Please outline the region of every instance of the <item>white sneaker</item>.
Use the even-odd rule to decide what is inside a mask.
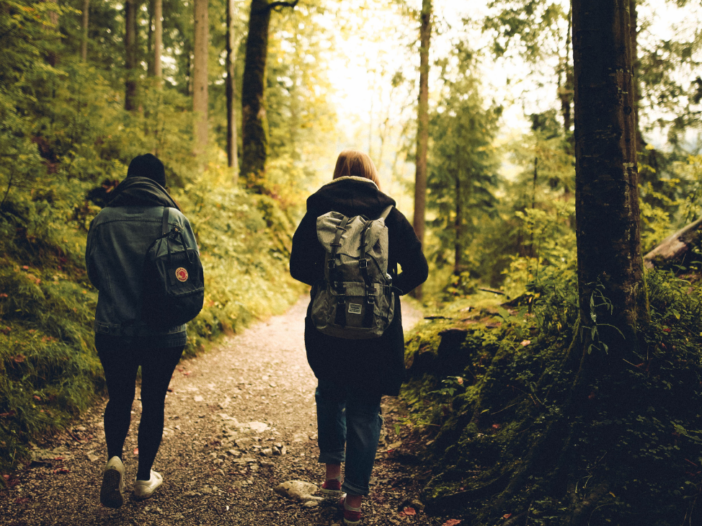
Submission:
[[[124,485],[124,467],[120,458],[114,455],[107,463],[104,469],[103,478],[100,494],[100,502],[105,506],[113,508],[117,508],[121,507],[124,501],[123,495]]]
[[[150,479],[147,481],[137,480],[134,486],[134,495],[136,499],[142,500],[151,497],[154,492],[163,482],[163,476],[153,470],[150,471]]]

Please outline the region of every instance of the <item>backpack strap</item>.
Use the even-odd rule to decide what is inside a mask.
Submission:
[[[163,210],[162,221],[162,236],[166,236],[169,232],[170,231],[168,227],[169,212],[169,208],[164,206]]]
[[[350,220],[348,217],[344,217],[337,227],[334,240],[331,245],[331,253],[328,262],[329,279],[337,293],[337,303],[335,319],[335,324],[345,328],[346,322],[346,293],[345,288],[342,283],[337,281],[335,273],[336,259],[338,250],[341,245],[341,238]]]
[[[366,285],[366,308],[363,321],[364,327],[371,327],[373,323],[374,317],[375,291],[367,269],[368,263],[368,259],[366,256],[366,235],[372,225],[372,221],[368,221],[364,227],[361,234],[360,256],[359,263],[359,269]]]

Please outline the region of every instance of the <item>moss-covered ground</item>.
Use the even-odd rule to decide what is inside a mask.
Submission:
[[[499,307],[498,300],[470,296],[437,309],[410,335],[405,355],[410,377],[402,395],[408,406],[407,423],[421,428],[428,438],[423,460],[434,472],[422,495],[431,514],[451,510],[471,525],[515,524],[544,525],[570,524],[673,525],[702,523],[697,501],[702,489],[702,293],[692,274],[682,278],[668,271],[651,271],[647,275],[652,320],[639,328],[639,349],[627,354],[616,349],[582,348],[583,330],[578,320],[575,273],[565,272],[553,277],[527,295]],[[579,356],[583,353],[615,353],[622,363],[613,370],[599,370],[579,404],[573,403]]]

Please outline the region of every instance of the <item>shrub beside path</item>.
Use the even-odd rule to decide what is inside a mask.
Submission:
[[[131,497],[138,457],[136,429],[140,414],[139,392],[133,407],[132,426],[124,448],[128,497],[120,509],[114,510],[100,506],[99,492],[105,455],[102,415],[104,403],[98,405],[66,430],[35,450],[32,464],[9,479],[10,489],[0,492],[0,524],[14,525],[213,525],[217,524],[256,525],[328,525],[342,523],[336,509],[324,504],[311,507],[275,494],[274,486],[293,479],[321,485],[323,472],[316,460],[316,417],[313,393],[316,381],[306,362],[303,337],[306,302],[304,298],[285,314],[257,323],[237,336],[232,336],[203,356],[180,362],[167,395],[164,439],[153,469],[163,473],[165,483],[152,499],[138,502]],[[405,500],[417,497],[421,481],[430,475],[412,461],[412,455],[392,455],[401,440],[395,433],[399,428],[392,423],[396,407],[384,402],[385,428],[374,475],[372,494],[364,508],[364,524],[442,524],[446,519],[430,519]],[[421,318],[421,313],[405,305],[405,327],[410,327]]]

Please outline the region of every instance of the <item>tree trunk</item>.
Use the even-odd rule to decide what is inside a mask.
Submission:
[[[455,231],[454,250],[454,274],[458,279],[458,284],[461,285],[461,274],[463,270],[463,247],[462,243],[463,237],[463,212],[461,190],[461,172],[459,166],[456,171],[455,186],[455,220],[454,227]]]
[[[207,125],[208,111],[208,71],[207,67],[208,57],[208,0],[194,0],[194,62],[193,85],[193,109],[196,114],[195,128],[196,148],[198,153],[203,153],[207,145],[208,133]]]
[[[415,191],[414,202],[414,213],[413,224],[415,232],[420,242],[424,245],[427,174],[428,124],[428,87],[429,65],[429,53],[431,40],[432,18],[432,0],[423,0],[422,5],[420,31],[420,79],[418,103],[418,119],[416,157]],[[422,296],[422,287],[418,286],[413,292],[413,296],[419,300]]]
[[[641,97],[641,91],[639,78],[640,72],[640,61],[638,57],[638,20],[636,0],[630,0],[631,28],[630,26],[631,33],[632,49],[633,71],[634,106],[635,114],[636,138],[636,146],[637,152],[644,152],[646,144],[639,125],[639,112]]]
[[[246,47],[245,62],[242,90],[242,133],[243,145],[241,173],[251,187],[259,187],[265,168],[268,146],[268,127],[265,106],[265,90],[268,37],[270,18],[270,11],[267,0],[252,0]]]
[[[136,110],[137,105],[136,101],[137,95],[137,47],[136,43],[137,25],[137,0],[125,0],[125,94],[125,110],[130,111]]]
[[[160,80],[162,73],[161,59],[163,35],[163,19],[162,0],[154,0],[153,19],[154,17],[153,66],[153,76]]]
[[[575,74],[576,221],[580,315],[582,327],[597,327],[596,339],[607,346],[610,359],[619,364],[624,351],[636,345],[636,330],[638,321],[647,315],[639,225],[638,178],[636,160],[636,131],[630,5],[630,0],[573,0],[573,34]]]
[[[227,151],[228,167],[232,168],[234,185],[238,180],[237,135],[236,124],[236,114],[234,102],[235,96],[235,64],[233,26],[234,6],[234,0],[227,0],[226,25],[227,25],[226,34],[226,85],[225,85],[227,109]]]
[[[89,4],[90,0],[83,0],[82,19],[82,34],[81,55],[81,59],[83,63],[87,62],[88,41],[89,23]]]
[[[559,73],[559,84],[558,88],[561,105],[561,111],[564,123],[564,131],[567,138],[570,133],[572,126],[572,111],[573,89],[573,74],[572,65],[570,61],[570,57],[572,26],[572,8],[568,15],[568,32],[566,37],[565,56],[562,65],[563,82],[561,84],[561,76]]]
[[[49,35],[49,39],[56,42],[52,47],[51,45],[46,58],[48,64],[54,68],[58,62],[58,54],[56,49],[60,41],[59,22],[59,14],[54,11],[50,11],[48,14],[51,27],[45,26]],[[55,0],[46,0],[46,2],[57,5],[59,1]]]
[[[647,268],[653,268],[656,266],[661,266],[675,262],[680,265],[684,265],[688,256],[693,253],[692,249],[699,245],[702,238],[702,217],[694,222],[687,225],[665,239],[644,257],[644,261]]]
[[[154,65],[153,56],[153,39],[154,35],[153,24],[155,5],[155,0],[149,0],[148,15],[147,49],[146,57],[147,59],[147,77],[153,77],[153,69]]]

